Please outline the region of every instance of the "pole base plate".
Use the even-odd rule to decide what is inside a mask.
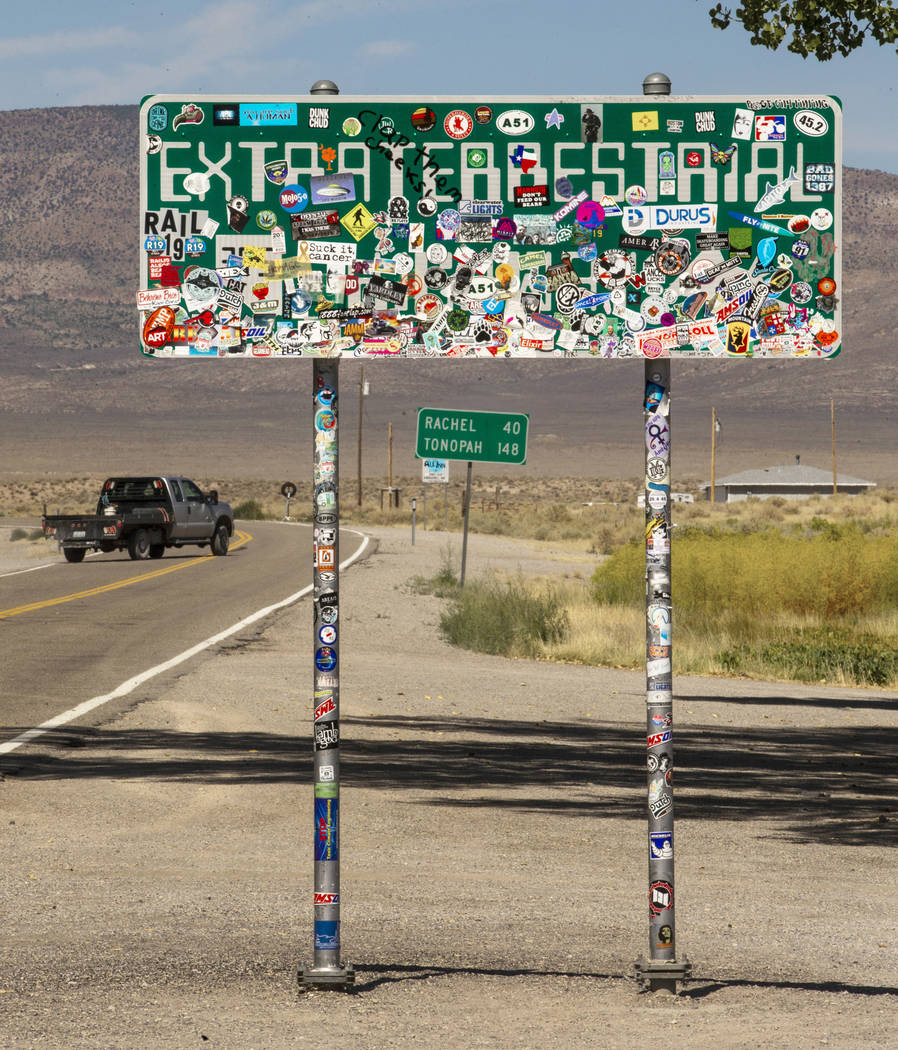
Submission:
[[[337,967],[305,968],[300,971],[298,977],[299,984],[301,989],[320,987],[339,990],[353,985],[355,981],[355,972],[351,965],[344,963]]]
[[[634,963],[636,978],[644,990],[654,991],[662,990],[677,994],[677,982],[682,982],[688,980],[691,974],[691,964],[686,956],[678,960],[647,960],[640,955]]]

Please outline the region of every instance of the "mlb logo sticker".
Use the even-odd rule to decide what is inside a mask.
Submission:
[[[755,141],[786,141],[786,115],[764,115],[755,117]]]

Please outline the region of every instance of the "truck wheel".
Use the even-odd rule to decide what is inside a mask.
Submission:
[[[146,560],[150,555],[151,546],[148,532],[144,529],[137,529],[131,536],[129,540],[129,554],[132,560]]]
[[[158,559],[163,557],[165,550],[165,544],[160,543],[158,544],[152,544],[149,549],[149,557],[152,559]]]
[[[211,544],[211,548],[213,555],[223,556],[227,554],[229,545],[229,533],[226,524],[219,524],[216,528]]]
[[[64,548],[64,555],[67,561],[71,563],[79,563],[83,561],[86,553],[85,548]]]

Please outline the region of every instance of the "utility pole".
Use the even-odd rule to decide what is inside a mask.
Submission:
[[[836,453],[836,434],[834,408],[834,399],[831,399],[831,423],[832,445],[832,461],[833,483],[833,495],[837,494],[837,476]]]
[[[393,434],[393,426],[392,422],[389,422],[388,427],[388,490],[390,502],[392,505],[392,493],[393,489],[392,482],[392,456]]]
[[[362,366],[360,374],[359,389],[358,428],[357,453],[357,504],[360,509],[362,505],[362,441],[363,419],[363,399],[365,391],[364,366]]]
[[[711,503],[716,502],[715,481],[716,434],[718,427],[716,416],[716,408],[712,406],[711,415],[711,456],[710,481]]]

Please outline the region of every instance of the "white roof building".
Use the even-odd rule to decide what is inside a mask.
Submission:
[[[789,499],[801,499],[817,494],[830,496],[833,492],[833,472],[796,464],[748,470],[715,480],[715,502],[737,502],[752,497],[763,499],[776,496]],[[877,483],[837,473],[837,492],[854,495],[876,487]],[[699,486],[710,501],[710,483]]]

